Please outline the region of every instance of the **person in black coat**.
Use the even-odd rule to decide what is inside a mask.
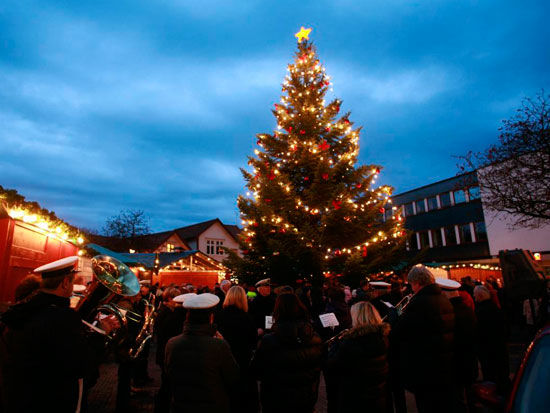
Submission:
[[[64,412],[75,412],[83,400],[85,387],[91,385],[97,378],[97,369],[103,342],[100,337],[98,342],[93,334],[88,335],[82,324],[80,316],[70,307],[70,298],[72,294],[78,256],[61,259],[37,268],[34,273],[41,273],[41,289],[28,299],[15,305],[3,314],[0,321],[0,391],[4,412],[37,412],[41,411]],[[101,321],[99,327],[108,332],[116,325],[109,326],[109,317]]]
[[[476,286],[474,290],[474,297],[476,304],[476,314],[478,322],[477,329],[477,340],[478,352],[484,381],[491,381],[496,383],[498,391],[502,394],[507,395],[511,385],[509,377],[509,360],[507,343],[508,331],[503,312],[498,308],[492,299],[490,290],[483,286]]]
[[[182,334],[170,339],[166,346],[165,371],[170,382],[172,395],[171,412],[176,413],[229,413],[231,408],[231,399],[235,393],[239,378],[239,369],[228,344],[216,331],[213,325],[214,316],[213,312],[220,299],[211,293],[204,293],[184,300],[184,307],[188,310]]]
[[[161,368],[161,384],[158,392],[155,398],[155,413],[169,412],[170,397],[171,398],[169,382],[164,370],[165,350],[166,345],[169,339],[182,333],[186,314],[180,302],[174,301],[174,298],[183,296],[178,288],[170,287],[162,293],[162,303],[158,310],[154,325],[154,331],[157,337],[156,360],[157,365]]]
[[[266,329],[266,316],[271,316],[273,312],[275,304],[275,295],[271,291],[270,279],[264,279],[257,282],[256,286],[258,293],[257,295],[250,304],[250,313],[253,318],[259,336],[261,337],[264,333]]]
[[[307,310],[294,293],[284,293],[277,297],[274,313],[274,325],[271,333],[265,335],[261,341],[252,362],[251,369],[260,382],[260,397],[263,413],[309,413],[313,412],[317,400],[322,358],[322,343],[320,338],[315,332],[308,320]]]
[[[414,295],[392,330],[391,338],[399,347],[399,358],[402,368],[403,379],[405,388],[415,394],[418,412],[442,412],[451,411],[455,404],[453,371],[454,365],[454,310],[448,299],[443,295],[432,274],[427,268],[421,265],[417,265],[411,269],[408,275],[408,281],[411,285]]]
[[[336,388],[332,393],[333,399],[329,403],[329,412],[345,413],[358,411],[358,405],[373,413],[382,413],[390,411],[391,407],[387,385],[388,379],[387,345],[390,326],[383,322],[375,307],[370,302],[360,302],[352,305],[351,312],[353,327],[344,333],[329,351],[327,367]]]
[[[241,374],[241,381],[239,386],[238,393],[235,398],[236,405],[232,406],[232,411],[237,412],[258,412],[258,402],[257,385],[255,379],[250,375],[249,367],[253,352],[256,347],[258,337],[256,328],[252,319],[248,313],[248,302],[245,290],[239,286],[234,286],[230,288],[225,297],[222,310],[217,317],[217,324],[218,330],[228,343],[235,359],[240,368]]]
[[[462,286],[458,282],[448,279],[438,279],[437,282],[453,306],[455,317],[454,342],[454,371],[457,393],[457,406],[456,411],[461,412],[474,411],[472,385],[477,376],[478,371],[476,345],[476,335],[477,321],[475,313],[464,301],[458,290]]]

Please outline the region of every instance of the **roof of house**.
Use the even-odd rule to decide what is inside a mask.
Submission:
[[[91,242],[102,246],[116,252],[127,252],[129,248],[135,249],[137,251],[153,251],[169,239],[172,235],[176,234],[184,243],[190,240],[195,239],[206,230],[217,222],[236,240],[241,230],[235,225],[225,225],[217,218],[210,220],[184,227],[178,228],[173,230],[138,236],[132,239],[126,238],[122,238],[92,234],[87,235],[87,239]]]
[[[217,218],[214,219],[210,220],[188,226],[179,228],[175,230],[182,240],[189,240],[197,238],[206,230],[217,222],[236,240],[241,230],[235,225],[225,225]]]

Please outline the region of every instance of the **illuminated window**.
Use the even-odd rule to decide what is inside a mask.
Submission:
[[[166,245],[166,251],[169,252],[174,252],[174,247],[176,247],[172,244],[168,243]]]

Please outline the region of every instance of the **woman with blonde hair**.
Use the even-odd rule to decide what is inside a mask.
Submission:
[[[332,411],[341,413],[358,411],[358,405],[371,412],[387,412],[391,406],[391,401],[389,397],[388,381],[389,371],[387,359],[387,345],[390,326],[383,322],[376,308],[370,302],[362,301],[355,304],[351,307],[352,328],[344,333],[329,355],[328,364],[328,371],[336,388],[332,389],[332,399],[329,403]]]
[[[233,405],[231,410],[237,412],[257,412],[258,408],[258,402],[257,387],[255,381],[250,377],[249,370],[249,365],[253,351],[256,347],[257,339],[257,331],[252,318],[248,313],[248,302],[245,290],[239,286],[233,286],[227,291],[222,309],[217,315],[216,320],[218,330],[229,345],[235,359],[241,370],[241,380],[239,392],[234,399],[235,404]]]

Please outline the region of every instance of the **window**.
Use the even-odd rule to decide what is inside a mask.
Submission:
[[[390,221],[392,218],[392,214],[393,216],[392,211],[393,213],[391,206],[390,208],[385,210],[385,221]]]
[[[480,197],[480,188],[478,187],[471,187],[468,189],[469,197],[470,201],[475,199],[479,199]]]
[[[439,195],[441,206],[442,208],[451,206],[451,202],[450,193],[448,192],[444,193]]]
[[[439,247],[443,246],[443,241],[441,231],[440,229],[434,229],[436,230],[431,230],[432,242],[433,247]]]
[[[215,254],[219,255],[223,255],[224,254],[223,245],[223,241],[219,240],[217,240],[216,243],[216,250]]]
[[[438,206],[437,197],[435,196],[427,199],[428,205],[428,210],[430,211],[438,209]]]
[[[418,233],[420,234],[419,235],[421,248],[423,248],[430,247],[428,231],[422,231]]]
[[[425,208],[425,204],[423,199],[415,202],[416,209],[416,213],[418,214],[421,213],[426,212]]]
[[[405,216],[410,216],[414,215],[414,212],[412,203],[408,203],[404,205],[404,208]]]
[[[474,242],[473,241],[469,222],[468,224],[463,224],[458,226],[459,231],[460,241],[461,244]]]
[[[446,246],[455,245],[457,244],[455,229],[454,224],[453,226],[449,226],[444,228],[445,239],[446,241]]]
[[[416,233],[412,233],[408,241],[409,248],[413,250],[417,250],[420,249],[418,245],[417,240]]]
[[[170,243],[167,243],[166,246],[166,251],[169,252],[173,252],[174,250],[174,245]]]
[[[454,196],[455,204],[466,202],[466,195],[464,190],[456,190],[458,191],[454,191]]]
[[[484,222],[477,222],[475,223],[474,224],[474,228],[477,242],[483,241],[487,241],[487,233],[486,228]]]

